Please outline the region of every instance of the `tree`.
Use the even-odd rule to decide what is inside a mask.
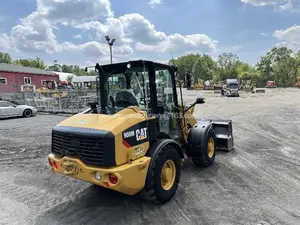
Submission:
[[[12,63],[12,59],[10,55],[9,54],[4,52],[0,52],[0,63],[10,63],[8,64]]]
[[[214,72],[216,69],[216,64],[212,58],[208,55],[202,55],[204,56],[199,56],[198,60],[197,58],[193,66],[192,72],[194,76],[195,81],[199,81],[197,80],[200,79],[204,81],[213,79]]]
[[[32,58],[26,59],[19,59],[12,62],[16,65],[19,65],[27,67],[32,67],[41,69],[45,69],[45,65],[43,61],[38,57],[34,58],[36,59],[30,59]]]
[[[262,82],[267,82],[269,80],[274,80],[274,75],[273,71],[271,58],[268,56],[262,56],[260,60],[257,64],[256,67],[259,72],[261,72],[262,76]]]
[[[200,55],[198,54],[188,54],[188,55],[180,57],[174,60],[176,65],[178,68],[179,79],[182,80],[184,80],[187,73],[191,73],[191,75],[193,71],[193,67],[197,59],[199,59]],[[170,60],[169,63],[172,64],[173,64],[173,60]]]
[[[54,65],[51,65],[47,66],[45,70],[49,71],[62,72],[62,66],[60,64],[54,63]]]
[[[239,61],[239,60],[238,56],[232,53],[222,53],[222,54],[218,56],[218,58],[217,62],[219,67],[218,70],[217,76],[216,78],[220,80],[224,80],[230,78],[238,78],[237,65]]]
[[[73,65],[64,65],[66,64],[62,65],[62,72],[67,73],[73,73]]]
[[[295,58],[293,55],[293,51],[285,47],[275,47],[265,55],[267,56],[263,56],[260,61],[257,65],[257,70],[261,72],[263,76],[263,81],[266,82],[269,80],[273,80],[276,81],[277,85],[284,87],[291,86],[294,84],[299,68],[297,65],[297,53]]]
[[[253,73],[255,73],[255,68],[253,67],[249,64],[241,61],[238,61],[236,65],[236,69],[238,76],[239,79],[250,79]]]

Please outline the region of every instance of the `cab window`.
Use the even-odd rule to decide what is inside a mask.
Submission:
[[[170,72],[167,70],[158,70],[160,71],[156,71],[156,87],[157,101],[157,105],[160,109],[161,115],[157,116],[159,117],[160,128],[160,132],[167,134],[172,138],[175,139],[180,138],[181,133],[179,123],[179,116],[177,112],[174,100],[173,92],[173,88],[171,76]]]

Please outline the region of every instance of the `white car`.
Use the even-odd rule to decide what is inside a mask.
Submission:
[[[25,117],[29,117],[33,115],[36,115],[38,110],[34,107],[25,105],[16,105],[11,103],[7,101],[0,101],[0,118],[17,117],[21,116]]]

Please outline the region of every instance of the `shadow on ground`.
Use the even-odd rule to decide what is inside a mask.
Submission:
[[[131,224],[135,216],[132,215],[132,211],[143,211],[142,208],[147,206],[148,210],[159,207],[161,207],[144,201],[138,196],[129,196],[93,185],[92,185],[79,193],[76,193],[76,197],[71,200],[62,203],[55,206],[50,210],[45,212],[36,219],[36,225],[53,224],[59,224],[61,225],[72,224]],[[138,224],[147,224],[150,222],[142,219]]]

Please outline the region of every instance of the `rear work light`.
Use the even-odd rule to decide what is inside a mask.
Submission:
[[[112,174],[109,175],[109,180],[111,184],[117,184],[118,182],[118,177],[116,175]]]

